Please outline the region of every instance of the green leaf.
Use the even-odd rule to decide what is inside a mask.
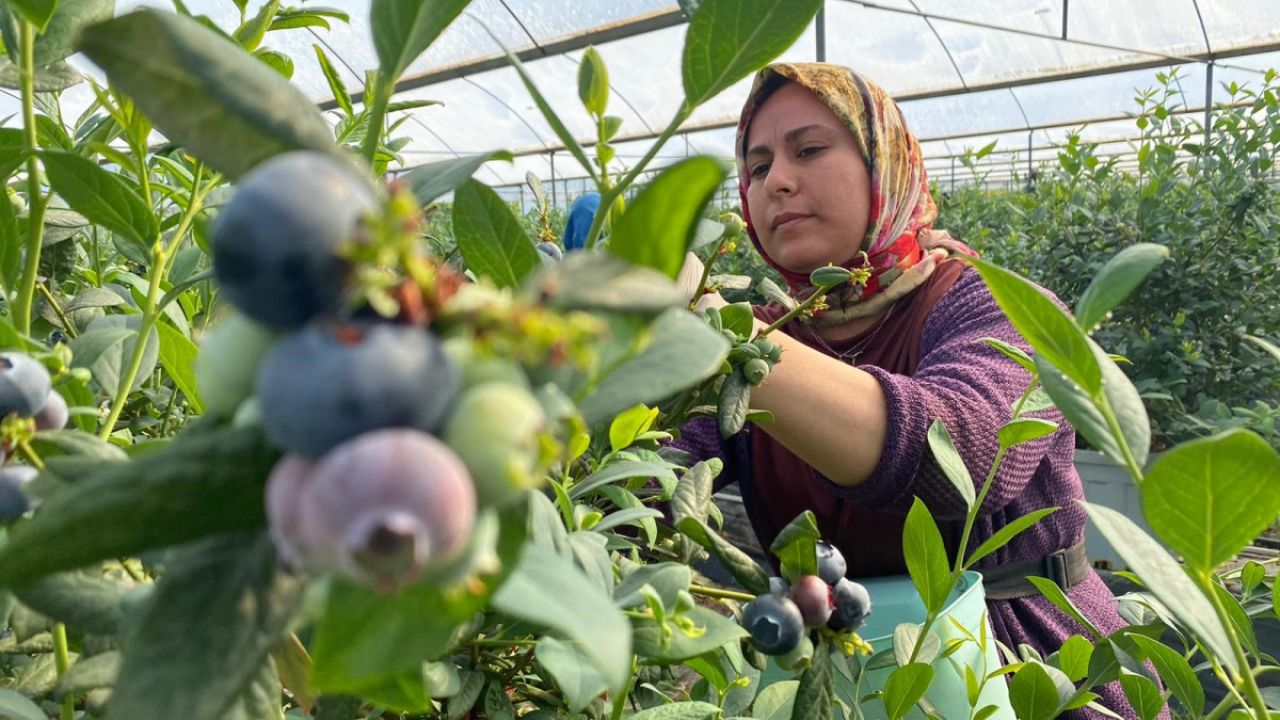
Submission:
[[[653,618],[633,619],[634,652],[639,656],[664,663],[679,662],[708,653],[730,642],[736,642],[748,635],[747,631],[731,619],[706,608],[696,606],[678,616],[692,623],[692,630],[688,633],[669,618],[668,634]]]
[[[695,108],[769,62],[792,45],[822,7],[822,0],[703,0],[690,22],[683,52],[682,75],[687,107]]]
[[[1125,454],[1097,405],[1099,401],[1109,404],[1115,414],[1121,435],[1139,468],[1145,465],[1150,445],[1150,422],[1141,396],[1124,372],[1090,339],[1089,344],[1095,353],[1103,379],[1103,388],[1100,400],[1087,396],[1079,386],[1041,356],[1037,356],[1036,362],[1044,389],[1078,433],[1086,438],[1092,446],[1122,467],[1126,466]]]
[[[550,636],[545,636],[539,640],[535,650],[537,660],[549,674],[564,695],[571,711],[578,713],[609,688],[608,683],[595,667],[582,648],[572,643],[562,641]]]
[[[1093,623],[1083,615],[1061,588],[1053,581],[1046,578],[1029,575],[1026,579],[1032,583],[1043,596],[1076,621],[1096,638],[1102,638],[1103,635]]]
[[[1083,388],[1089,397],[1095,397],[1103,390],[1102,372],[1085,333],[1069,315],[1033,284],[1014,273],[982,260],[975,258],[973,264],[981,274],[995,299],[1015,327],[1035,350],[1039,358],[1045,359]]]
[[[373,0],[370,9],[370,22],[381,75],[393,82],[423,53],[469,4],[469,0]]]
[[[1243,337],[1258,346],[1268,353],[1278,361],[1280,361],[1280,347],[1273,343],[1263,338],[1247,335]]]
[[[178,389],[182,391],[195,413],[204,413],[203,406],[196,384],[195,361],[199,351],[196,345],[188,338],[169,324],[161,322],[156,325],[159,337],[159,361]]]
[[[276,72],[242,50],[239,46],[193,19],[170,13],[141,10],[87,28],[81,35],[80,48],[106,73],[111,83],[125,92],[168,139],[182,146],[234,180],[264,160],[283,151],[305,149],[342,156],[321,113],[305,95]]]
[[[578,79],[578,89],[579,97],[589,113],[596,116],[603,116],[606,111],[609,97],[609,81],[607,68],[603,60],[594,47],[588,46],[585,50],[579,64]]]
[[[48,720],[48,716],[32,701],[17,691],[6,688],[0,688],[0,716],[16,720]]]
[[[279,7],[279,0],[266,0],[261,6],[258,12],[252,17],[247,19],[233,34],[234,39],[247,51],[251,52],[257,49],[274,18]]]
[[[113,650],[89,657],[81,657],[59,678],[54,694],[59,695],[67,693],[81,693],[101,688],[110,688],[116,683],[122,661],[122,655],[119,651]],[[0,717],[8,717],[1,708]]]
[[[778,558],[784,578],[791,582],[803,576],[818,574],[817,565],[816,544],[821,538],[821,533],[817,525],[816,516],[810,511],[805,511],[799,515],[780,531],[769,548],[771,553]]]
[[[493,597],[493,608],[507,615],[563,633],[570,640],[580,644],[607,682],[611,691],[620,692],[627,684],[631,670],[631,625],[599,586],[587,580],[571,562],[540,544],[530,543],[526,547],[518,566]]]
[[[95,572],[69,572],[48,576],[14,591],[15,596],[28,608],[44,616],[67,624],[83,632],[104,635],[112,635],[118,633],[124,613],[121,603],[125,595],[125,586],[103,578]]]
[[[965,501],[966,507],[972,507],[976,499],[976,494],[972,478],[963,460],[960,456],[948,431],[941,419],[935,419],[928,430],[927,437],[929,447],[938,465]]]
[[[569,488],[567,492],[570,498],[576,500],[582,498],[598,488],[621,480],[642,477],[658,477],[674,479],[674,473],[668,465],[651,462],[624,461],[612,463],[581,480]]]
[[[424,207],[468,180],[484,163],[494,160],[512,160],[511,154],[503,151],[469,156],[417,166],[402,176],[402,180],[407,183],[417,202]]]
[[[677,276],[684,262],[689,245],[698,226],[701,210],[724,179],[727,170],[720,161],[706,156],[689,158],[664,169],[657,177],[643,188],[614,226],[608,242],[608,251],[637,265],[655,268],[674,280]]]
[[[930,665],[922,663],[914,663],[897,668],[892,672],[885,682],[882,698],[889,719],[894,720],[905,717],[924,695],[933,679],[934,671]]]
[[[741,338],[751,338],[754,328],[754,315],[750,303],[742,302],[727,305],[719,309],[722,328],[730,331]]]
[[[1055,716],[1059,703],[1058,688],[1044,668],[1039,663],[1031,662],[1023,665],[1013,677],[1009,685],[1010,702],[1019,720],[1049,720]]]
[[[85,26],[111,18],[115,10],[115,0],[57,0],[54,13],[41,33],[37,36],[34,49],[34,67],[44,68],[66,58],[74,52],[74,43],[79,33]],[[18,43],[8,6],[18,3],[0,3],[0,26],[3,30],[5,46],[16,53]]]
[[[621,413],[611,422],[609,430],[610,446],[613,452],[617,452],[630,446],[636,439],[640,435],[647,431],[652,425],[658,414],[658,408],[652,408],[639,404]]]
[[[911,653],[916,653],[915,662],[930,664],[937,658],[942,649],[940,640],[937,635],[931,633],[921,638],[922,626],[914,623],[907,622],[898,624],[893,633],[893,650],[895,659],[899,666],[905,666],[912,662]],[[917,644],[921,644],[919,651],[915,649]]]
[[[1161,456],[1151,467],[1142,486],[1142,502],[1145,516],[1153,531],[1195,571],[1207,575],[1220,565],[1233,558],[1275,521],[1280,511],[1280,454],[1257,435],[1242,429],[1233,429],[1217,435],[1180,444]]]
[[[1023,515],[1002,527],[972,552],[964,564],[966,568],[971,567],[983,558],[1008,544],[1012,539],[1044,517],[1058,510],[1060,508],[1042,508]]]
[[[752,716],[760,720],[789,720],[793,714],[793,710],[797,697],[799,684],[799,680],[785,680],[768,685],[761,689],[753,704]]]
[[[125,640],[123,667],[112,695],[109,719],[146,717],[159,707],[175,716],[197,720],[220,720],[251,682],[285,632],[302,599],[303,581],[278,569],[271,540],[263,533],[230,534],[207,541],[166,570],[138,619],[137,631]]]
[[[346,116],[351,117],[355,114],[350,96],[341,76],[333,66],[320,44],[314,44],[313,48],[322,71],[334,96],[335,103],[342,109]]]
[[[998,436],[1001,446],[1008,448],[1048,436],[1056,432],[1059,427],[1057,423],[1037,418],[1027,417],[1021,417],[1010,421],[999,429]]]
[[[46,467],[55,468],[64,459],[56,456],[72,456],[81,461],[88,459],[94,462],[109,461],[122,461],[128,458],[127,453],[121,448],[84,431],[73,429],[37,431],[32,440],[32,447],[46,462]],[[73,480],[79,480],[78,474]]]
[[[1188,661],[1182,654],[1158,641],[1133,632],[1128,637],[1134,641],[1139,649],[1154,666],[1164,684],[1184,706],[1194,712],[1200,712],[1206,703],[1204,689]]]
[[[1150,680],[1143,676],[1129,673],[1125,673],[1120,676],[1120,684],[1131,707],[1138,715],[1141,720],[1152,720],[1158,716],[1164,704],[1159,688]]]
[[[5,0],[6,4],[21,14],[26,21],[34,25],[38,32],[43,32],[52,18],[57,8],[58,0]]]
[[[1036,370],[1033,358],[1026,352],[1020,348],[997,338],[987,337],[983,340],[1009,358],[1016,362],[1030,373],[1035,373]]]
[[[500,287],[515,287],[531,271],[541,264],[537,251],[510,208],[491,188],[473,180],[468,180],[455,190],[453,210],[453,225],[459,248],[469,268],[478,276],[487,277]]]
[[[1177,561],[1162,547],[1131,520],[1116,510],[1090,503],[1082,503],[1089,518],[1117,552],[1126,565],[1146,582],[1149,590],[1173,613],[1175,617],[1215,654],[1222,663],[1233,671],[1239,670],[1225,630],[1205,595],[1187,575]]]
[[[272,658],[268,657],[265,661],[261,662],[251,676],[245,689],[221,717],[221,720],[285,720],[280,700],[283,692],[279,674]]]
[[[740,368],[726,376],[721,386],[717,412],[718,429],[722,439],[728,439],[743,430],[749,410],[752,387]]]
[[[38,93],[57,93],[81,82],[84,78],[75,68],[63,61],[59,61],[45,67],[36,69],[33,78],[33,90]],[[21,69],[6,58],[0,57],[0,87],[15,89],[21,89]]]
[[[640,566],[625,576],[613,590],[614,601],[618,607],[627,609],[644,605],[646,600],[640,591],[643,586],[648,585],[655,591],[662,600],[665,607],[675,607],[679,591],[687,591],[692,578],[689,566],[674,562],[665,562],[656,564]]]
[[[623,363],[600,381],[593,392],[580,402],[580,408],[589,427],[597,427],[621,411],[640,403],[654,403],[705,380],[718,372],[729,352],[729,343],[721,334],[713,330],[701,319],[686,310],[672,309],[659,316],[651,326],[652,339],[649,345],[637,355]]]
[[[676,524],[685,519],[693,519],[705,524],[712,501],[711,497],[715,477],[722,468],[722,462],[717,459],[710,463],[706,461],[697,463],[682,475],[676,487],[671,503],[672,518]]]
[[[1088,332],[1101,324],[1111,310],[1125,300],[1160,263],[1169,257],[1169,250],[1166,246],[1150,243],[1139,243],[1125,248],[1110,259],[1095,277],[1079,300],[1076,309],[1077,323]]]
[[[927,507],[919,498],[915,498],[906,520],[903,537],[905,561],[910,575],[928,611],[938,611],[945,605],[952,589],[952,578],[945,548],[940,532]]]
[[[108,315],[94,320],[89,325],[84,336],[93,337],[97,341],[99,331],[111,331],[124,330],[129,333],[121,338],[118,333],[103,332],[103,337],[120,337],[118,341],[107,345],[89,366],[94,377],[108,394],[113,397],[117,394],[138,340],[138,333],[142,319],[140,315]],[[159,348],[158,335],[154,325],[146,341],[139,370],[127,392],[135,392],[145,383],[158,360]],[[76,358],[76,366],[81,367],[88,357]]]
[[[7,587],[22,586],[48,574],[79,568],[98,561],[130,556],[150,549],[192,541],[214,533],[259,528],[265,523],[262,494],[266,476],[279,454],[256,431],[248,429],[220,429],[180,437],[168,445],[137,457],[127,463],[105,463],[46,501],[41,512],[25,523],[10,528],[8,542],[0,551],[0,581]]]
[[[794,699],[793,709],[790,717],[794,720],[830,720],[834,717],[833,708],[835,697],[831,652],[824,642],[819,642],[815,648],[810,666],[801,675]]]
[[[1088,675],[1089,663],[1094,647],[1090,641],[1082,636],[1072,634],[1061,646],[1056,654],[1059,669],[1073,682],[1078,682],[1082,680]]]
[[[697,701],[671,703],[648,708],[629,716],[629,720],[707,720],[719,714],[719,708],[715,705]]]
[[[500,518],[490,513],[482,515],[468,547],[451,565],[436,570],[420,582],[389,595],[347,580],[335,580],[329,589],[323,615],[317,623],[313,651],[313,683],[320,692],[335,694],[362,694],[381,688],[385,691],[398,685],[402,701],[412,701],[409,684],[421,684],[423,663],[445,654],[456,642],[455,632],[478,613],[514,566],[526,540],[528,509],[523,502],[504,508]],[[475,564],[496,552],[503,574],[474,576]]]
[[[23,253],[22,238],[19,237],[19,228],[12,204],[6,196],[0,204],[0,293],[7,297],[13,292],[17,292],[23,265],[22,261]],[[9,177],[7,173],[2,177]]]
[[[549,265],[531,277],[524,289],[524,294],[559,310],[617,311],[632,314],[657,314],[678,306],[686,305],[688,299],[670,279],[652,269],[639,267],[608,253],[572,253],[561,262]]]
[[[292,79],[295,70],[295,66],[291,57],[284,53],[269,49],[262,48],[255,51],[253,54],[256,58],[274,70],[283,77],[287,79]]]
[[[708,527],[704,521],[692,517],[676,523],[677,530],[708,550],[745,590],[753,594],[759,595],[769,592],[769,573],[747,554],[730,542]]]
[[[159,221],[141,196],[118,176],[88,159],[72,153],[57,151],[42,151],[40,156],[52,187],[71,207],[92,222],[148,247],[158,239]]]

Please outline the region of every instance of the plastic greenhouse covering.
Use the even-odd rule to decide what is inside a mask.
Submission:
[[[963,182],[966,171],[957,161],[967,151],[997,143],[982,161],[991,179],[1012,178],[1038,160],[1051,158],[1072,132],[1100,145],[1098,154],[1125,156],[1133,153],[1135,94],[1156,84],[1156,73],[1175,67],[1185,109],[1203,118],[1205,105],[1229,100],[1228,84],[1260,85],[1263,70],[1280,66],[1280,1],[1271,0],[828,0],[821,15],[782,57],[788,60],[823,60],[860,69],[897,96],[927,156],[930,174],[942,184]],[[516,153],[515,162],[489,162],[478,176],[516,200],[527,172],[539,175],[561,205],[587,187],[583,175],[540,115],[518,77],[500,56],[502,45],[520,53],[537,85],[584,145],[595,133],[577,98],[576,67],[583,48],[593,44],[608,64],[612,89],[610,113],[624,118],[616,148],[622,165],[641,157],[681,101],[680,53],[686,26],[678,4],[655,0],[474,0],[464,15],[408,71],[396,99],[431,99],[443,104],[417,109],[396,135],[412,138],[402,153],[407,166],[502,148]],[[312,46],[322,44],[353,93],[363,86],[366,71],[377,66],[368,23],[368,3],[360,0],[324,0],[321,4],[350,13],[350,24],[334,21],[331,29],[301,28],[271,33],[267,45],[295,59],[294,83],[320,105],[332,99]],[[749,78],[700,108],[650,167],[654,168],[696,152],[731,158],[734,124]],[[186,7],[226,27],[238,23],[239,12],[231,0],[186,0]],[[84,83],[64,93],[64,112],[86,108],[92,95]],[[9,117],[20,110],[16,91],[2,91],[0,112]],[[167,0],[120,0],[118,13],[140,5],[172,7]],[[71,63],[85,74],[101,77],[89,61],[76,56]]]

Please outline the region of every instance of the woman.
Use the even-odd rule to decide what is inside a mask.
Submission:
[[[1027,347],[995,302],[976,271],[948,252],[972,252],[944,234],[930,231],[937,212],[929,192],[918,143],[908,131],[898,108],[881,88],[845,68],[822,64],[777,64],[760,71],[741,116],[737,140],[740,192],[751,238],[763,258],[785,278],[796,298],[809,295],[808,273],[829,263],[872,271],[869,283],[832,292],[825,309],[810,320],[792,322],[772,337],[785,349],[782,361],[752,395],[752,406],[770,411],[775,419],[722,442],[712,419],[691,422],[678,445],[699,457],[720,456],[726,460],[720,483],[738,482],[754,528],[764,547],[802,510],[815,511],[823,536],[842,549],[852,578],[906,573],[902,547],[904,517],[916,495],[928,504],[954,554],[966,509],[965,501],[939,468],[926,444],[929,425],[942,419],[976,483],[985,478],[998,450],[996,433],[1031,380],[1027,372],[991,347],[985,337]],[[1054,434],[1007,452],[974,529],[970,551],[1021,515],[1046,507],[1060,508],[979,564],[987,580],[989,614],[996,638],[1012,649],[1025,643],[1047,656],[1068,636],[1085,630],[1038,594],[1025,575],[1055,578],[1082,613],[1105,634],[1123,627],[1112,594],[1084,559],[1082,486],[1073,466],[1074,432],[1054,409],[1033,414],[1061,424]],[[1100,689],[1102,705],[1133,717],[1118,684]],[[758,329],[782,316],[782,307],[756,308]]]

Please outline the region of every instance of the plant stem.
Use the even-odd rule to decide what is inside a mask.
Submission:
[[[613,703],[611,715],[611,720],[621,720],[625,707],[627,698],[634,684],[637,668],[637,661],[633,655],[632,669],[626,684],[624,690],[613,698]]]
[[[25,257],[26,261],[19,285],[19,291],[13,306],[13,317],[17,331],[25,340],[29,337],[31,328],[31,316],[42,245],[46,199],[40,190],[38,158],[36,154],[38,146],[34,106],[34,46],[36,35],[34,26],[19,15],[14,15],[19,27],[20,61],[20,78],[25,148],[27,153],[28,219],[28,233]]]
[[[182,240],[202,206],[203,200],[213,183],[208,183],[201,192],[194,184],[190,202],[173,233],[171,243],[166,247],[161,238],[156,238],[152,250],[152,258],[149,283],[138,332],[127,368],[118,386],[107,418],[99,434],[104,441],[110,436],[128,398],[129,391],[137,377],[149,339],[150,334],[160,314],[157,305],[161,295],[162,284],[169,266],[169,258],[180,245]]]
[[[714,251],[708,261],[704,266],[702,274],[694,294],[690,300],[689,307],[693,308],[706,292],[706,288],[712,267],[720,255],[721,250],[730,239],[730,235],[727,231],[721,237]]]
[[[373,104],[369,110],[370,116],[361,148],[361,155],[372,168],[380,141],[387,107],[389,102],[392,84],[379,73],[376,83],[376,93]]]
[[[1101,401],[1093,404],[1102,412],[1112,436],[1120,447],[1125,463],[1125,468],[1129,473],[1135,484],[1140,485],[1144,478],[1143,470],[1138,465],[1130,447],[1123,434],[1110,402],[1104,396]]]
[[[52,630],[55,648],[55,665],[58,678],[62,677],[70,667],[70,662],[66,626],[62,623],[56,623]],[[73,694],[69,692],[62,698],[61,709],[61,720],[74,720],[75,714],[75,700]]]
[[[757,333],[756,337],[765,337],[770,333],[783,327],[793,319],[801,314],[810,307],[814,305],[820,300],[825,299],[826,291],[820,291],[815,293],[782,316],[776,321]]]
[[[680,108],[667,126],[646,153],[628,173],[612,188],[601,187],[601,201],[587,236],[585,247],[590,250],[595,247],[605,218],[616,199],[629,187],[662,147],[675,133],[692,112],[693,108],[683,103]]]
[[[1200,576],[1200,585],[1204,595],[1208,597],[1226,633],[1239,669],[1238,683],[1243,684],[1244,694],[1258,718],[1264,719],[1269,717],[1269,711],[1243,649],[1234,627],[1218,594],[1214,590],[1210,579],[1204,576]]]
[[[690,585],[688,589],[690,593],[712,598],[737,600],[745,602],[749,602],[755,599],[755,596],[748,593],[726,589],[695,585]]]
[[[68,337],[75,338],[78,334],[59,303],[44,283],[37,282],[37,290],[44,296],[62,325]]]

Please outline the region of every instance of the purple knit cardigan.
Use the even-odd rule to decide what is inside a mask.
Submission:
[[[996,303],[977,272],[970,267],[932,309],[924,327],[919,363],[914,376],[894,375],[874,366],[859,366],[879,380],[886,396],[889,433],[877,468],[864,483],[849,489],[827,482],[831,492],[870,509],[905,515],[915,495],[925,501],[938,521],[963,519],[967,506],[928,451],[926,435],[933,420],[942,419],[976,483],[985,478],[998,450],[997,429],[1011,418],[1011,408],[1027,387],[1030,374],[982,340],[990,336],[1023,348],[1029,348]],[[1061,424],[1059,430],[1047,437],[1008,450],[973,529],[970,551],[1018,517],[1045,507],[1060,507],[980,563],[978,568],[1038,558],[1082,541],[1086,516],[1078,501],[1083,499],[1082,485],[1073,465],[1075,432],[1054,408],[1032,414]],[[1071,634],[1087,634],[1082,627],[1041,595],[1007,600],[987,600],[994,637],[1012,649],[1026,643],[1047,657]],[[677,445],[698,460],[719,456],[726,465],[716,485],[742,484],[749,517],[760,510],[751,506],[751,429],[722,442],[713,418],[700,418],[687,424]],[[1127,625],[1118,614],[1113,594],[1093,571],[1088,578],[1068,591],[1068,598],[1103,634]],[[1100,703],[1126,717],[1136,718],[1117,683],[1099,689]],[[1090,718],[1101,714],[1083,710],[1065,714],[1063,718]]]

